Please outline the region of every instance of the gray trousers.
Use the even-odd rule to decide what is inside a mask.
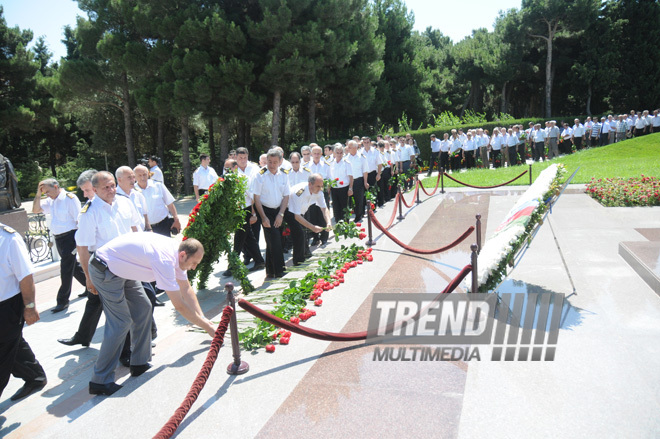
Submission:
[[[550,137],[548,141],[548,159],[551,159],[559,156],[557,138],[555,137]]]
[[[89,269],[90,277],[99,294],[106,319],[104,330],[104,336],[91,381],[100,384],[114,383],[114,371],[117,365],[127,333],[130,329],[132,342],[131,365],[144,365],[151,359],[151,304],[140,282],[117,277],[108,269],[102,271],[90,262]]]

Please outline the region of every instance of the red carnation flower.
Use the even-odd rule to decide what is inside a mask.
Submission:
[[[288,337],[282,337],[279,342],[280,344],[284,345],[288,345],[290,341],[290,338]]]
[[[357,227],[361,227],[361,223],[360,222],[356,222],[355,224]]]
[[[345,183],[342,181],[340,181],[339,184],[342,185]]]
[[[291,317],[290,320],[291,323],[298,324],[300,323],[300,319],[299,318],[294,316],[295,317]]]
[[[271,353],[275,351],[275,346],[272,344],[267,344],[265,348],[267,352]]]
[[[323,302],[322,299],[318,298],[320,299],[316,299],[314,303],[315,306],[321,306]]]

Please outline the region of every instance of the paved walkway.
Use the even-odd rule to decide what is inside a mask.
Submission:
[[[373,348],[360,343],[328,343],[294,335],[289,346],[279,346],[273,355],[262,351],[243,353],[251,371],[241,377],[228,376],[224,370],[232,360],[230,348],[222,348],[213,374],[175,437],[184,438],[213,437],[344,437],[355,434],[365,438],[418,437],[655,437],[660,431],[660,382],[656,377],[660,362],[660,299],[618,254],[619,241],[644,241],[637,228],[660,227],[660,208],[604,208],[578,190],[570,189],[560,200],[549,218],[577,289],[559,334],[555,362],[439,361],[373,362]],[[0,401],[0,437],[25,438],[115,437],[140,438],[153,436],[180,404],[205,358],[210,341],[207,335],[193,331],[169,304],[155,312],[159,330],[152,369],[140,377],[131,379],[125,367],[118,366],[118,382],[125,387],[113,397],[91,397],[86,391],[102,336],[103,318],[91,347],[75,349],[60,345],[55,339],[74,334],[82,313],[85,299],[75,299],[66,313],[51,314],[59,279],[53,279],[37,284],[38,304],[43,319],[23,332],[47,372],[49,383],[43,391],[15,404],[8,399],[23,383],[12,378]],[[374,262],[348,272],[345,284],[324,297],[324,305],[306,325],[317,329],[346,332],[364,330],[373,292],[438,292],[469,260],[469,240],[444,254],[423,256],[406,253],[382,235],[374,247]],[[409,210],[405,220],[390,229],[401,240],[419,248],[441,247],[474,223],[474,215],[481,212],[485,237],[491,234],[525,187],[511,187],[490,191],[449,189],[445,195],[421,196],[423,203]],[[515,269],[500,291],[550,291],[569,294],[573,291],[548,225],[541,229],[520,265]],[[221,286],[227,279],[220,276],[226,265],[220,260],[207,290],[197,293],[203,310],[215,320],[226,302]],[[267,304],[271,294],[285,284],[266,285],[248,299]],[[263,284],[263,272],[249,275],[256,287]],[[389,205],[376,214],[385,221],[394,206]],[[238,321],[247,325],[251,319],[241,311]],[[340,246],[336,242],[315,254]]]

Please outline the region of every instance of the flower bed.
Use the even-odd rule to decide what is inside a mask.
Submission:
[[[321,296],[344,283],[344,275],[347,271],[364,263],[372,261],[371,248],[365,250],[363,247],[353,244],[348,247],[342,245],[340,250],[334,252],[326,258],[320,260],[317,268],[300,279],[291,281],[279,297],[272,300],[276,305],[271,314],[296,324],[307,320],[316,315],[316,311],[309,309],[312,305],[317,307],[322,306],[323,302]],[[268,352],[274,352],[275,348],[273,343],[278,340],[280,344],[289,344],[291,335],[289,331],[280,330],[274,333],[277,327],[260,319],[254,319],[255,325],[240,331],[239,338],[244,349],[250,350],[265,346]]]
[[[562,177],[566,171],[562,164],[553,164],[547,168],[539,175],[534,183],[518,200],[497,229],[494,235],[490,237],[482,248],[478,258],[478,271],[479,293],[486,293],[495,288],[506,275],[507,265],[512,265],[514,257],[517,252],[527,240],[535,226],[542,222],[542,218],[548,207],[547,203],[551,197],[557,193],[562,181]]]
[[[634,177],[626,179],[620,178],[592,179],[585,192],[605,206],[610,207],[649,206],[656,206],[660,205],[660,180],[656,177],[650,177],[642,174],[640,178]]]

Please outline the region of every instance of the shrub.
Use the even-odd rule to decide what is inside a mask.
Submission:
[[[593,179],[587,186],[586,192],[592,197],[605,206],[610,207],[643,206],[660,206],[660,180],[656,177],[649,177],[642,174],[640,178],[634,177],[627,179],[619,178]]]

